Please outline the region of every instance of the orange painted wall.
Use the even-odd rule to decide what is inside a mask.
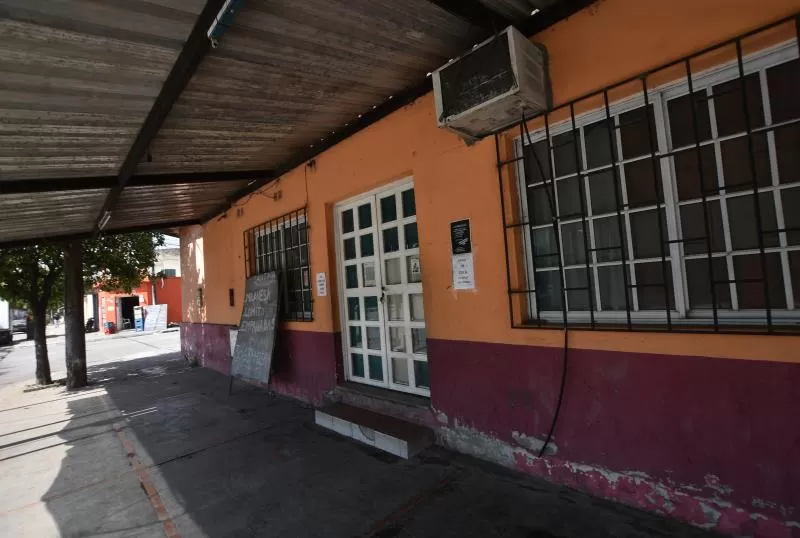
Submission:
[[[563,336],[559,330],[511,330],[508,309],[502,225],[494,143],[490,138],[467,148],[457,137],[436,127],[432,96],[428,95],[318,156],[314,170],[300,166],[261,192],[282,192],[279,200],[256,194],[206,225],[183,230],[181,237],[184,284],[184,321],[237,324],[244,290],[243,231],[308,204],[312,274],[327,272],[329,297],[315,298],[313,323],[287,323],[294,330],[339,331],[332,210],[335,203],[410,175],[415,181],[425,308],[429,338],[560,346]],[[758,2],[739,0],[678,0],[668,3],[637,0],[603,0],[541,34],[535,39],[545,44],[550,56],[554,101],[558,104],[800,10],[800,0],[765,0]],[[800,338],[784,336],[737,336],[575,331],[570,345],[579,348],[786,361],[799,360]],[[448,223],[463,218],[471,218],[477,290],[468,292],[452,291]],[[235,289],[236,306],[228,305],[228,288]],[[195,301],[197,287],[203,289],[204,306]]]

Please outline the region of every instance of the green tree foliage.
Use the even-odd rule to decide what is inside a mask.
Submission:
[[[63,294],[63,252],[59,246],[48,245],[0,250],[0,297],[19,307],[27,308],[33,315],[36,362],[36,379],[39,384],[47,384],[52,383],[46,343],[46,314],[48,306],[59,294]]]
[[[50,370],[46,342],[46,313],[48,308],[63,301],[64,291],[64,257],[62,245],[44,244],[10,249],[0,249],[0,297],[19,307],[26,308],[33,314],[37,364],[36,379],[39,384],[51,383]],[[139,285],[148,274],[157,259],[156,247],[164,244],[163,234],[143,232],[123,235],[106,235],[84,242],[84,281],[87,288],[98,286],[105,290],[120,290],[128,292]]]
[[[44,245],[0,250],[0,298],[8,301],[15,307],[33,310],[39,305],[47,307],[51,299],[58,300],[63,292],[63,253],[61,247],[53,245]]]
[[[105,291],[123,291],[129,293],[149,274],[157,259],[157,246],[163,246],[164,238],[162,234],[142,232],[138,233],[102,236],[97,239],[84,242],[84,279],[88,289],[98,286]]]

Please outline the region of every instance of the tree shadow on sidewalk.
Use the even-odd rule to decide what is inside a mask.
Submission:
[[[68,402],[71,419],[58,436],[68,448],[56,478],[43,499],[63,535],[157,536],[173,529],[182,536],[387,536],[485,537],[502,536],[550,538],[581,536],[711,536],[694,528],[499,469],[435,447],[410,460],[402,460],[313,427],[312,409],[239,383],[233,395],[228,396],[228,379],[210,370],[189,367],[179,353],[104,364],[89,368],[94,384]]]

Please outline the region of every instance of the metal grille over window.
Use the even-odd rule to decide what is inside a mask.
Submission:
[[[244,238],[246,277],[274,271],[278,271],[282,300],[281,312],[283,320],[309,321],[313,319],[313,304],[311,290],[308,233],[306,214],[306,207],[286,214],[245,231]]]
[[[532,327],[568,323],[610,328],[763,332],[787,332],[800,327],[800,60],[798,56],[798,17],[791,17],[564,104],[543,115],[521,121],[506,148],[500,135],[495,136],[504,225],[510,312],[514,327]]]

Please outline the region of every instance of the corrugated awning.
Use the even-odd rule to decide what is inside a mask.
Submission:
[[[104,232],[165,227],[199,222],[226,208],[226,204],[430,90],[425,75],[510,21],[529,32],[540,29],[587,5],[590,1],[526,0],[240,0],[229,4],[236,12],[227,18],[217,48],[210,47],[207,29],[226,4],[225,0],[111,0],[100,3],[87,0],[0,0],[0,246],[46,238],[90,235],[102,228]]]

